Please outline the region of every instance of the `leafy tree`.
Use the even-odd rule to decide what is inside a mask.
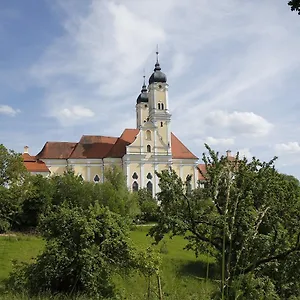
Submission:
[[[263,278],[267,278],[266,284],[260,286],[260,290],[264,289],[264,293],[273,291],[268,282],[275,288],[278,296],[285,299],[300,295],[299,283],[300,273],[300,195],[299,182],[277,172],[274,166],[274,159],[267,163],[254,158],[249,163],[246,159],[240,160],[237,156],[235,161],[229,161],[226,157],[220,156],[207,146],[209,156],[203,155],[207,170],[205,187],[187,193],[188,182],[184,184],[174,171],[165,171],[157,174],[160,179],[160,192],[157,197],[161,201],[159,219],[157,226],[153,227],[150,232],[157,242],[168,232],[174,235],[184,235],[188,242],[187,248],[194,250],[196,254],[204,251],[215,257],[220,266],[221,288],[222,297],[236,297],[236,283],[242,276],[255,275],[254,282],[259,282]],[[239,299],[249,299],[246,294],[242,294]],[[190,176],[187,181],[191,180]]]
[[[132,221],[140,212],[137,195],[135,193],[131,193],[128,189],[126,181],[126,177],[123,172],[122,169],[116,166],[114,166],[106,169],[104,174],[105,180],[103,184],[99,184],[95,185],[96,196],[101,204],[108,207],[110,210],[123,216],[128,216]]]
[[[151,193],[148,189],[144,188],[145,189],[140,189],[138,192],[138,199],[141,212],[141,214],[137,217],[144,222],[150,222],[157,221],[158,211],[158,207],[156,199],[153,198]]]
[[[46,246],[44,251],[37,259],[35,263],[21,266],[12,273],[8,282],[8,286],[11,290],[20,291],[27,290],[30,294],[35,295],[42,293],[49,292],[53,294],[60,293],[71,295],[79,293],[83,293],[91,296],[95,298],[100,297],[111,297],[114,293],[114,285],[112,279],[112,274],[130,269],[133,264],[133,251],[129,244],[128,232],[128,228],[124,219],[117,214],[113,213],[97,204],[94,205],[85,210],[79,207],[68,207],[65,203],[49,214],[42,222],[40,229],[44,238],[46,239]]]
[[[46,178],[41,175],[35,175],[28,177],[28,187],[26,195],[21,205],[20,222],[19,230],[20,229],[36,228],[38,225],[40,217],[46,213],[50,209],[53,197],[54,191],[51,179]]]
[[[14,152],[14,151],[6,149],[1,143],[0,145],[0,232],[6,232],[18,223],[18,217],[21,211],[21,204],[24,198],[27,189],[24,183],[27,176],[29,175],[23,163],[21,155]]]
[[[17,153],[12,150],[8,150],[3,144],[0,144],[0,186],[5,187],[7,187],[14,183],[18,181],[22,181],[23,177],[27,174],[27,171],[24,165],[21,155]]]
[[[292,11],[297,11],[300,16],[300,0],[292,0],[288,2],[288,4],[291,8]]]

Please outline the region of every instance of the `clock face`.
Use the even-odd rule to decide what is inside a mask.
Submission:
[[[163,91],[164,90],[164,86],[162,84],[158,84],[156,87],[157,90]]]

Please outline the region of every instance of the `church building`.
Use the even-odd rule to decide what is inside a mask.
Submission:
[[[46,142],[43,148],[35,157],[31,157],[32,163],[44,170],[44,174],[63,174],[67,167],[72,167],[76,174],[80,175],[84,180],[96,182],[103,182],[105,169],[114,165],[121,167],[126,175],[128,188],[135,191],[141,188],[147,188],[154,195],[159,192],[158,181],[155,171],[160,171],[171,168],[185,181],[187,175],[192,175],[192,188],[197,187],[197,182],[201,177],[199,170],[198,159],[179,139],[171,130],[171,115],[169,107],[167,76],[161,71],[157,53],[157,58],[154,71],[150,77],[148,87],[146,86],[145,79],[140,93],[136,101],[136,128],[130,129],[125,129],[119,137],[83,135],[78,142]]]

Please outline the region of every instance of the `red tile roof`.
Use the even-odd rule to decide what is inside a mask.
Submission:
[[[181,142],[172,132],[171,134],[171,140],[172,154],[172,158],[177,159],[199,159]]]
[[[206,169],[206,165],[204,164],[198,164],[197,168],[198,170],[198,180],[202,181],[206,179],[205,178],[202,174],[203,173],[205,175],[207,171]]]
[[[110,151],[108,152],[107,157],[115,158],[119,158],[123,157],[126,153],[126,146],[127,146],[134,142],[135,139],[139,132],[139,129],[125,129],[120,137]]]
[[[104,136],[93,136],[83,135],[78,143],[60,142],[47,142],[37,156],[40,159],[66,159],[71,158],[75,159],[98,158],[103,158],[107,157],[116,158],[122,158],[126,153],[126,146],[132,144],[139,132],[139,129],[125,129],[119,138]],[[172,132],[171,136],[172,150],[172,157],[175,159],[199,159],[175,136]]]
[[[50,172],[48,168],[45,164],[45,163],[37,159],[33,156],[32,156],[27,153],[23,153],[22,156],[24,162],[25,168],[26,166],[27,171],[32,172],[45,172],[49,173]]]
[[[36,156],[37,158],[42,159],[65,159],[69,158],[71,154],[74,150],[77,143],[67,142],[46,142],[46,143],[43,148]]]
[[[71,154],[69,158],[77,159],[92,158],[90,159],[97,158],[104,158],[111,149],[115,143],[116,143],[117,139],[116,137],[98,136],[89,136],[83,135],[74,150]]]

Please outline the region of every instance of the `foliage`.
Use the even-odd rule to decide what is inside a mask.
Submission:
[[[137,194],[138,194],[138,199],[141,212],[142,213],[138,216],[141,221],[146,222],[153,222],[157,221],[158,211],[158,207],[156,199],[153,198],[151,192],[149,192],[145,187],[144,189],[140,189]]]
[[[54,190],[50,180],[46,178],[41,175],[36,175],[28,177],[28,187],[25,199],[21,202],[20,224],[19,229],[24,229],[35,228],[38,226],[40,217],[45,214],[50,208],[53,196]]]
[[[23,178],[27,173],[26,169],[23,163],[21,155],[11,150],[6,149],[4,145],[0,143],[0,186],[3,187],[7,187],[11,185],[13,183],[20,181],[22,181]]]
[[[14,152],[14,151],[6,149],[1,143],[0,146],[0,233],[5,232],[15,225],[17,221],[17,216],[21,209],[19,204],[22,202],[23,196],[26,191],[27,190],[21,187],[25,179],[28,174],[24,166],[21,155]]]
[[[292,11],[294,11],[298,12],[299,16],[300,14],[300,0],[292,0],[288,2],[288,4],[291,8]]]
[[[132,249],[129,245],[128,240],[128,233],[126,224],[120,216],[111,212],[107,209],[96,204],[85,210],[79,207],[75,207],[71,208],[66,205],[63,205],[43,219],[41,226],[41,231],[46,241],[46,246],[44,251],[33,264],[19,266],[11,275],[8,284],[9,289],[16,291],[20,291],[27,290],[31,294],[35,295],[47,292],[55,293],[74,294],[80,292],[96,297],[103,296],[112,296],[114,293],[114,286],[112,280],[112,274],[117,271],[130,269],[132,262]]]
[[[229,294],[235,280],[245,275],[255,273],[257,278],[269,278],[273,283],[279,296],[286,299],[292,295],[296,296],[300,295],[298,270],[300,270],[300,266],[298,257],[300,253],[300,195],[299,182],[286,177],[275,170],[273,160],[267,163],[254,158],[249,162],[245,159],[241,161],[238,157],[233,161],[229,161],[226,157],[220,156],[207,146],[209,156],[203,155],[207,170],[205,186],[186,194],[186,186],[174,171],[165,171],[157,174],[160,179],[160,192],[157,197],[161,202],[161,207],[158,224],[151,229],[151,234],[158,242],[168,231],[173,235],[183,235],[188,241],[188,249],[194,250],[196,254],[206,251],[216,258],[220,266],[222,296]],[[293,267],[295,274],[288,270],[287,266]]]

